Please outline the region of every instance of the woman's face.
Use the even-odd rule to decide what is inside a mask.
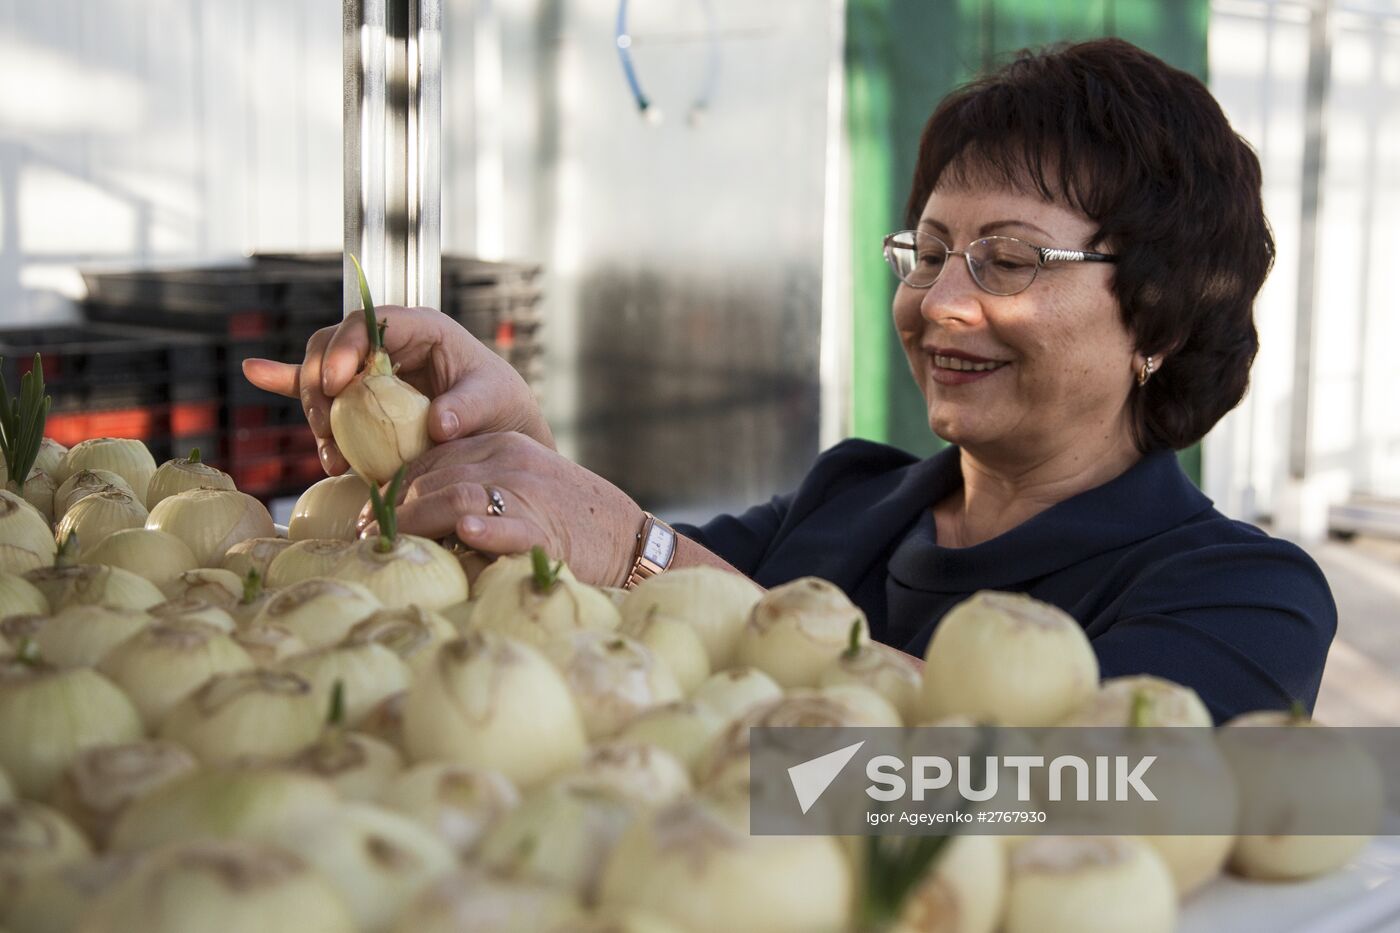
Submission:
[[[1102,444],[1132,443],[1126,401],[1132,388],[1134,347],[1110,287],[1113,266],[1107,263],[1065,262],[1045,264],[1028,289],[1007,297],[984,292],[973,280],[962,256],[952,256],[932,288],[917,289],[901,283],[893,302],[894,321],[916,381],[926,401],[930,427],[937,435],[972,452],[1032,465],[1070,443],[1081,450],[1103,450]],[[940,187],[927,199],[919,227],[959,250],[984,235],[1014,236],[1037,246],[1089,249],[1094,226],[1086,217],[1063,205],[1003,187]],[[959,371],[955,360],[999,363],[988,372]]]

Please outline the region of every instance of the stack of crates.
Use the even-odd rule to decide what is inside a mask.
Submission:
[[[212,456],[221,443],[219,383],[214,374],[215,343],[204,337],[141,327],[88,324],[0,330],[0,356],[5,360],[4,377],[9,392],[17,393],[21,377],[32,369],[36,352],[42,356],[46,393],[53,399],[45,430],[47,436],[67,446],[92,437],[113,436],[141,439],[159,462],[182,455],[197,447]]]
[[[246,264],[177,270],[85,273],[89,294],[84,310],[93,327],[114,325],[160,327],[173,338],[205,341],[211,357],[208,370],[216,390],[218,443],[204,458],[228,472],[241,490],[268,501],[296,495],[324,475],[299,400],[281,398],[254,388],[242,377],[241,362],[252,356],[300,363],[309,337],[318,329],[338,323],[342,315],[341,261],[338,254],[256,256]],[[486,344],[511,361],[538,393],[542,380],[540,336],[538,267],[453,257],[443,257],[443,308]]]

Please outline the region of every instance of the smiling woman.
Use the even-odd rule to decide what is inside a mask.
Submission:
[[[849,440],[821,455],[799,488],[739,515],[672,530],[607,481],[560,457],[530,392],[509,367],[434,311],[390,308],[389,352],[404,378],[430,395],[433,448],[411,465],[399,529],[434,538],[452,534],[486,554],[516,553],[540,544],[588,583],[628,586],[667,569],[704,564],[739,573],[768,588],[811,575],[833,582],[865,613],[872,638],[919,655],[950,608],[984,588],[1024,593],[1065,610],[1089,635],[1103,677],[1151,673],[1196,689],[1215,717],[1314,701],[1337,615],[1325,578],[1301,549],[1220,514],[1180,470],[1173,452],[1196,442],[1242,398],[1257,345],[1252,304],[1272,261],[1273,243],[1261,207],[1259,162],[1201,83],[1124,41],[1107,39],[1032,53],[953,93],[940,104],[923,133],[904,230],[884,238],[885,255],[899,281],[892,319],[926,406],[930,430],[953,445],[926,461],[884,445]],[[353,320],[312,337],[302,367],[249,360],[244,369],[256,385],[302,398],[331,473],[345,469],[324,422],[328,400],[343,392],[364,350],[363,326]]]

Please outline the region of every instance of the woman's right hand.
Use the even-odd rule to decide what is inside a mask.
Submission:
[[[433,309],[386,306],[375,309],[380,322],[385,323],[384,346],[402,378],[430,398],[429,433],[435,444],[484,433],[520,432],[553,449],[554,440],[533,393],[514,368],[448,316]],[[328,474],[337,475],[350,468],[331,437],[329,411],[334,397],[344,390],[363,364],[368,348],[363,312],[356,311],[338,325],[318,330],[308,341],[305,358],[301,365],[254,358],[243,361],[244,376],[256,387],[290,398],[299,398],[318,444],[321,462]]]

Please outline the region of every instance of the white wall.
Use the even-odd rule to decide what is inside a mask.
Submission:
[[[1318,221],[1313,378],[1309,385],[1294,385],[1303,181],[1303,155],[1309,4],[1292,0],[1213,0],[1210,33],[1210,86],[1236,127],[1257,149],[1263,165],[1266,209],[1276,235],[1278,258],[1255,309],[1261,344],[1248,397],[1206,440],[1205,489],[1227,513],[1245,518],[1271,517],[1288,532],[1309,538],[1325,532],[1327,507],[1359,495],[1400,498],[1400,375],[1390,359],[1400,335],[1400,317],[1394,310],[1396,247],[1400,245],[1400,1],[1334,3],[1330,94],[1325,112],[1326,140]],[[1305,395],[1313,408],[1305,479],[1289,477],[1290,410]]]
[[[338,0],[0,0],[0,326],[73,315],[71,299],[82,293],[75,267],[200,261],[260,250],[338,249],[341,241],[340,92],[341,36]]]

